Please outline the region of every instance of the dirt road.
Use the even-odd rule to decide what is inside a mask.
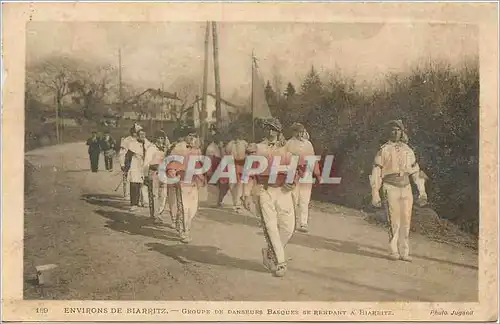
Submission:
[[[44,148],[27,153],[25,158],[36,167],[33,176],[33,185],[25,201],[24,295],[28,299],[77,299],[166,300],[307,301],[477,301],[477,255],[474,251],[434,242],[414,234],[411,239],[413,263],[389,261],[386,257],[387,234],[385,229],[368,224],[357,211],[332,205],[334,212],[326,213],[312,208],[309,234],[296,233],[288,247],[289,271],[284,278],[275,278],[263,268],[260,252],[264,239],[256,220],[250,215],[235,214],[228,209],[220,210],[209,207],[210,203],[204,203],[193,223],[193,240],[188,246],[179,242],[172,229],[154,226],[148,221],[146,209],[134,214],[128,212],[128,204],[114,189],[120,181],[120,174],[101,171],[96,174],[90,173],[86,147],[83,143],[78,143]],[[41,289],[34,284],[35,265],[51,263],[59,265],[60,284],[55,287]]]

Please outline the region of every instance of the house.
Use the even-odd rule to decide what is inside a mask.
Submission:
[[[181,99],[174,93],[167,92],[160,89],[155,89],[149,88],[143,92],[124,101],[124,106],[126,106],[126,110],[122,114],[123,119],[143,120],[176,120],[175,112],[176,108],[182,105]]]
[[[138,112],[132,111],[126,111],[122,113],[122,118],[126,120],[138,120],[140,114]]]

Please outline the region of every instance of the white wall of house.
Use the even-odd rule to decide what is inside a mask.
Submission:
[[[175,115],[173,112],[175,105],[180,106],[181,104],[180,100],[175,100],[166,98],[162,99],[158,97],[145,94],[138,102],[133,105],[133,110],[127,111],[123,113],[123,118],[128,119],[138,119],[140,114],[139,112],[141,108],[146,112],[141,115],[141,119],[146,119],[161,120],[165,121],[176,120]]]
[[[69,126],[74,127],[79,126],[79,124],[76,119],[72,118],[60,118],[59,121],[59,123],[65,126]],[[51,118],[46,118],[44,121],[45,124],[55,123],[56,119],[55,117],[49,117]]]
[[[222,125],[226,124],[230,122],[236,118],[239,112],[238,108],[227,104],[221,101],[221,109],[223,122]],[[208,124],[212,124],[216,122],[216,102],[215,98],[209,95],[207,98],[207,120],[206,120]],[[195,103],[193,118],[195,127],[200,127],[200,118],[198,110]],[[200,100],[200,110],[202,105]]]

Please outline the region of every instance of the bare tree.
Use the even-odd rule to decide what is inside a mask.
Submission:
[[[185,118],[186,114],[192,109],[196,109],[200,110],[200,105],[195,105],[197,98],[199,90],[199,86],[194,77],[180,77],[171,85],[171,89],[175,94],[178,99],[179,103],[178,105],[173,105],[171,109],[171,115],[175,118],[178,123]],[[199,115],[202,111],[198,111]]]
[[[108,65],[95,67],[85,66],[77,71],[75,80],[68,85],[75,95],[74,99],[81,104],[83,116],[88,119],[100,114],[99,107],[104,101],[105,97],[115,85],[112,84],[112,80],[115,80],[117,71],[114,67]]]
[[[55,106],[55,128],[57,142],[60,143],[62,139],[60,132],[60,122],[59,117],[63,108],[62,99],[72,92],[70,85],[74,80],[79,63],[78,61],[65,57],[52,56],[42,61],[27,67],[27,82],[32,89],[36,89],[36,91],[41,98],[46,95],[52,95]]]

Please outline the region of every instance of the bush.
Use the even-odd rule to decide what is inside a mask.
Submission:
[[[371,94],[356,88],[352,80],[338,73],[330,75],[326,83],[320,80],[313,70],[307,75],[301,92],[291,98],[280,100],[281,106],[272,110],[280,112],[287,124],[296,121],[303,122],[309,130],[317,153],[327,152],[335,155],[336,175],[342,177],[342,184],[328,188],[315,188],[314,199],[326,200],[357,208],[363,208],[369,203],[371,194],[368,180],[374,156],[385,139],[381,128],[389,119],[402,119],[407,128],[411,146],[414,150],[421,167],[429,177],[428,192],[431,205],[440,217],[451,220],[463,230],[478,235],[479,211],[478,161],[479,151],[479,71],[477,61],[469,61],[460,66],[452,66],[439,62],[416,66],[410,72],[387,75],[385,84]],[[307,88],[314,84],[313,89]]]

